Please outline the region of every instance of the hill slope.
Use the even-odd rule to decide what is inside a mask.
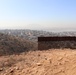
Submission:
[[[49,50],[45,51],[47,50],[39,51],[31,51],[26,54],[22,54],[18,56],[19,55],[15,55],[8,57],[7,57],[3,59],[13,58],[9,60],[11,61],[6,61],[7,62],[9,63],[7,64],[11,64],[12,62],[16,62],[16,63],[13,64],[8,68],[7,68],[0,69],[0,75],[76,75],[76,50],[64,49],[65,50],[58,49],[60,50],[56,49],[58,50]],[[1,63],[1,58],[0,61]],[[5,64],[5,60],[4,62]],[[19,61],[17,62],[15,61]]]
[[[36,44],[32,42],[25,39],[22,39],[17,37],[4,34],[0,33],[0,55],[6,55],[17,54],[22,52],[27,51],[31,49],[31,50],[35,48],[34,45],[36,45]]]

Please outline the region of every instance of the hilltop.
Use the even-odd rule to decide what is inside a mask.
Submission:
[[[26,53],[28,54],[23,54],[25,53],[18,55],[11,55],[10,57],[4,56],[6,57],[1,57],[0,60],[0,75],[76,75],[76,50],[67,49],[61,50],[63,49],[55,49],[57,50],[53,49],[48,49],[50,50],[45,51],[47,50],[39,51],[30,51]]]

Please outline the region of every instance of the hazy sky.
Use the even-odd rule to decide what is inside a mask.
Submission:
[[[0,29],[11,29],[9,28],[14,29],[15,27],[15,29],[19,28],[17,29],[44,29],[59,28],[74,28],[75,30],[76,26],[76,0],[0,0]]]

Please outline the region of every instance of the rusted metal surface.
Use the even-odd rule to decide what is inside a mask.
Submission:
[[[76,37],[74,36],[63,36],[59,37],[55,36],[56,37],[38,37],[38,42],[43,41],[76,41]]]
[[[54,36],[56,37],[38,37],[38,49],[41,50],[45,50],[53,48],[55,49],[64,48],[69,48],[76,49],[76,37],[74,36],[64,36],[62,37],[63,36],[59,37]]]

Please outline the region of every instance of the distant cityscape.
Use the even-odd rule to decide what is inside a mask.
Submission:
[[[10,30],[0,30],[0,33],[2,33],[6,34],[11,35],[22,38],[26,38],[27,40],[36,41],[38,40],[36,39],[40,36],[45,36],[43,37],[50,36],[76,36],[76,32],[70,32],[72,31],[66,32],[49,32],[45,31],[31,30],[26,29],[24,30],[14,30],[8,29]]]

